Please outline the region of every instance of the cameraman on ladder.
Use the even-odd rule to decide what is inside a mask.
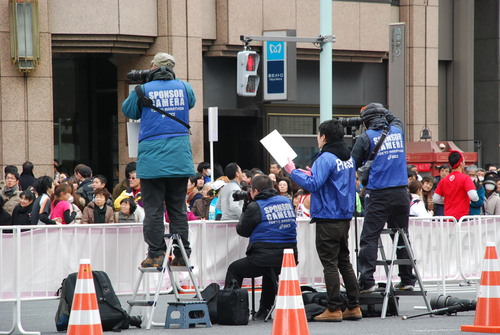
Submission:
[[[138,71],[145,74],[145,84],[139,85],[122,104],[122,112],[128,118],[141,121],[140,126],[137,167],[137,177],[141,179],[142,195],[145,213],[143,228],[144,240],[149,245],[147,258],[141,263],[141,267],[157,267],[162,266],[166,249],[164,219],[165,205],[170,219],[170,234],[180,234],[188,258],[191,252],[188,239],[188,226],[186,208],[186,188],[188,177],[195,175],[190,139],[189,120],[189,110],[194,107],[196,100],[194,93],[189,83],[176,79],[173,70],[175,59],[167,53],[158,53],[154,57],[150,71]],[[182,266],[186,263],[177,247],[174,252],[173,266]]]
[[[365,215],[360,240],[360,249],[358,261],[360,275],[359,279],[360,293],[368,293],[376,290],[375,281],[373,276],[376,266],[379,239],[386,222],[389,228],[408,228],[410,197],[408,191],[408,185],[406,159],[404,144],[404,124],[380,103],[370,103],[361,109],[360,116],[367,130],[360,135],[352,150],[352,155],[358,168],[365,164],[373,149],[380,138],[384,129],[389,130],[386,137],[374,159],[368,175],[368,180],[364,181],[366,189],[364,206]],[[394,289],[405,290],[413,290],[416,280],[411,265],[399,265],[399,275],[402,281],[396,285]],[[398,248],[397,259],[408,259],[408,253],[406,248]],[[400,235],[398,245],[404,245],[403,239]]]

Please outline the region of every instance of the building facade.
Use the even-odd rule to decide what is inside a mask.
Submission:
[[[124,166],[133,158],[128,157],[127,122],[121,112],[121,104],[135,84],[127,80],[126,75],[131,69],[148,69],[155,53],[163,51],[176,56],[176,77],[190,82],[197,96],[197,104],[190,114],[194,160],[198,163],[209,158],[207,135],[207,108],[219,106],[219,141],[214,144],[215,161],[223,165],[236,160],[244,169],[259,166],[265,169],[270,159],[258,140],[274,129],[289,135],[288,139],[303,158],[314,154],[309,140],[316,132],[319,120],[319,47],[311,43],[297,43],[297,98],[293,101],[265,102],[260,92],[254,99],[236,96],[236,54],[244,48],[239,35],[258,35],[275,30],[295,30],[298,37],[314,37],[319,35],[320,0],[128,0],[114,1],[38,0],[39,13],[40,62],[33,71],[21,74],[11,62],[10,50],[9,1],[3,1],[0,8],[0,38],[3,46],[0,50],[0,165],[14,164],[20,167],[26,159],[35,163],[35,175],[52,174],[54,158],[71,170],[75,164],[82,162],[112,180],[122,179]],[[486,163],[500,163],[498,144],[499,113],[498,108],[500,74],[498,68],[499,3],[492,0],[383,0],[347,1],[334,0],[332,13],[335,42],[333,46],[333,116],[356,116],[361,106],[373,101],[389,104],[388,60],[390,51],[389,24],[403,22],[406,28],[406,80],[404,85],[405,109],[392,111],[406,120],[407,140],[419,141],[423,129],[429,129],[433,140],[451,140],[465,151],[481,150]],[[251,42],[252,49],[262,53],[262,42]]]

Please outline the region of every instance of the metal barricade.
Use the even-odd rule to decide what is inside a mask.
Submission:
[[[457,228],[458,240],[458,245],[457,249],[459,272],[460,276],[465,282],[470,283],[479,280],[481,276],[481,267],[484,256],[484,252],[487,242],[494,242],[498,248],[500,239],[500,216],[464,216],[459,220]]]

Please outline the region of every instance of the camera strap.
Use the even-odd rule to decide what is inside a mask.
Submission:
[[[135,91],[138,97],[139,108],[140,107],[148,107],[156,111],[161,114],[162,114],[179,123],[186,127],[189,131],[190,135],[191,134],[190,127],[191,129],[190,125],[178,118],[166,112],[155,106],[154,106],[153,102],[150,98],[146,97],[140,85],[135,86]]]
[[[384,128],[384,129],[379,140],[369,156],[368,160],[373,160],[375,157],[384,141],[390,130],[390,126],[388,126]]]

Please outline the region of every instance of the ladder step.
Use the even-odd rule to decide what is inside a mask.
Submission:
[[[170,270],[173,272],[191,272],[194,268],[194,266],[189,266],[191,267],[185,266],[170,266]]]
[[[391,262],[396,265],[412,265],[412,264],[411,260],[407,259],[397,259],[393,261],[391,260],[378,260],[376,261],[376,265],[390,265],[391,263]]]
[[[427,291],[413,290],[414,291],[404,290],[396,290],[395,288],[394,292],[395,296],[415,296],[420,295],[418,296],[427,295]]]
[[[131,306],[155,306],[156,304],[154,300],[128,300],[127,303]]]
[[[139,270],[144,273],[160,272],[164,272],[165,270],[165,268],[161,267],[150,267],[142,268],[144,267],[139,267]]]

